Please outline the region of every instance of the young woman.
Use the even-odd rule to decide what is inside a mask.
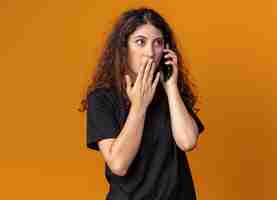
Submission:
[[[87,94],[82,103],[83,111],[87,109],[87,144],[88,148],[100,151],[105,161],[105,174],[110,187],[106,200],[192,200],[197,199],[186,153],[196,146],[199,135],[205,128],[197,116],[195,110],[196,97],[191,90],[192,83],[188,80],[188,69],[184,65],[172,31],[169,25],[162,16],[152,9],[144,8],[127,10],[119,18],[107,40],[106,44],[99,61],[91,84],[88,88]]]

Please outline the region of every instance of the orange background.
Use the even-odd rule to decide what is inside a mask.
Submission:
[[[199,115],[206,128],[200,138],[198,148],[188,154],[199,200],[264,199],[277,199],[277,170],[276,149],[277,129],[275,124],[277,109],[276,83],[277,63],[277,14],[277,1],[221,1],[217,0],[207,1],[127,1],[64,1],[44,0],[36,1],[2,0],[0,8],[1,29],[0,61],[1,113],[0,168],[1,186],[0,199],[104,199],[108,186],[104,178],[104,163],[99,153],[87,149],[85,143],[85,116],[77,111],[80,100],[88,83],[103,41],[115,19],[125,9],[143,5],[152,7],[161,13],[172,26],[182,47],[182,52],[191,64],[191,71],[197,83],[201,97],[199,105],[201,109]]]

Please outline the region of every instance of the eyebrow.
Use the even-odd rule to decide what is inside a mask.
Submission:
[[[146,38],[146,37],[142,35],[138,35],[133,38],[143,37],[141,38]],[[156,39],[163,39],[163,37],[156,37],[158,38],[153,38]]]

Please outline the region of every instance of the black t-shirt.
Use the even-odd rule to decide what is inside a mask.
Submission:
[[[105,176],[109,184],[109,191],[105,200],[195,200],[196,196],[192,177],[187,158],[186,153],[177,146],[174,140],[171,129],[170,116],[167,98],[163,98],[158,101],[151,103],[148,107],[145,120],[141,145],[136,156],[130,166],[125,176],[118,176],[112,172],[105,162]],[[99,151],[98,141],[105,138],[116,138],[120,131],[120,127],[119,122],[121,118],[120,110],[121,106],[118,96],[114,89],[110,88],[96,88],[88,97],[87,124],[87,144],[88,148]],[[197,115],[190,110],[189,111],[195,120],[198,126],[200,133],[205,129]],[[128,116],[128,109],[124,114],[125,121]]]

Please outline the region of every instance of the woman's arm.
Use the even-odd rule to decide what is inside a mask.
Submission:
[[[195,121],[194,120],[189,113],[181,97],[178,89],[177,86],[175,87],[171,87],[168,91],[168,98],[170,113],[172,130],[175,141],[178,147],[184,151],[188,151],[193,149],[195,146],[197,142],[198,136],[198,128]]]
[[[128,116],[124,125],[122,129],[117,138],[112,140],[112,142],[105,142],[112,139],[106,139],[99,141],[99,148],[103,155],[105,160],[110,168],[114,173],[118,175],[123,176],[127,173],[128,169],[136,155],[139,149],[142,137],[144,125],[145,120],[146,110],[138,108],[134,106],[131,106]]]
[[[154,81],[152,81],[153,79],[155,64],[153,59],[149,59],[144,61],[136,78],[134,85],[132,86],[130,77],[127,74],[126,79],[127,88],[126,88],[128,96],[131,102],[131,107],[126,121],[121,131],[115,140],[109,143],[109,145],[100,145],[104,152],[104,157],[111,169],[115,172],[120,175],[124,175],[126,174],[131,163],[135,157],[138,151],[142,138],[146,112],[148,107],[152,100],[159,80],[159,71],[156,75]],[[104,146],[109,146],[106,148],[102,148]]]

